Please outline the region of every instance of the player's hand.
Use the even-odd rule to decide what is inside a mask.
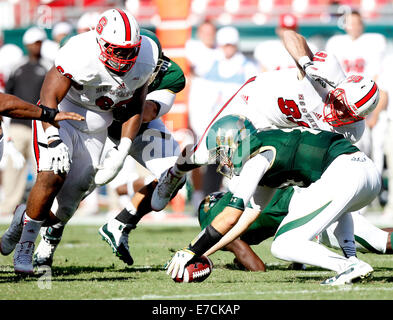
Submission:
[[[14,144],[12,140],[9,140],[5,145],[4,154],[9,156],[11,158],[13,166],[13,168],[18,170],[22,168],[24,165],[26,161],[23,155],[16,149]]]
[[[85,118],[79,114],[72,112],[63,112],[61,111],[57,113],[54,119],[54,121],[50,122],[50,123],[58,128],[59,128],[58,120],[59,121],[67,120],[84,121],[85,119]]]
[[[342,82],[345,78],[345,74],[342,69],[336,57],[323,51],[320,51],[315,54],[312,62],[309,57],[305,56],[299,59],[299,63],[303,69],[309,77],[316,81],[322,81],[334,88],[336,88],[340,82]]]
[[[131,146],[131,140],[127,138],[122,138],[119,146],[108,151],[102,164],[98,169],[95,178],[95,183],[98,185],[104,185],[108,183],[113,180],[122,168]]]
[[[69,156],[69,150],[68,148],[60,138],[56,139],[52,139],[48,144],[48,147],[50,159],[51,167],[52,169],[55,174],[64,173],[68,173],[70,169],[70,166],[71,162]]]
[[[186,248],[183,249],[178,251],[177,251],[170,261],[166,268],[167,268],[167,272],[165,272],[169,275],[170,274],[173,279],[177,277],[182,278],[186,264],[195,256],[194,252]]]

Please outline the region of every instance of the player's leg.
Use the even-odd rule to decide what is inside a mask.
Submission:
[[[372,201],[378,193],[380,188],[380,179],[374,164],[367,158],[359,153],[354,155],[343,155],[339,157],[332,163],[319,180],[305,189],[297,190],[292,197],[288,215],[281,224],[275,236],[272,246],[272,252],[276,257],[284,260],[313,265],[335,271],[339,274],[348,269],[350,265],[355,264],[355,270],[345,277],[341,277],[328,284],[339,284],[343,281],[349,281],[354,277],[363,276],[368,274],[372,271],[372,267],[354,257],[348,259],[333,252],[312,240],[333,222],[338,221],[345,215],[344,219],[352,219],[346,212],[358,210]],[[346,229],[348,238],[351,232]],[[360,275],[354,274],[360,271]]]
[[[112,248],[113,252],[122,260],[129,265],[133,265],[133,260],[129,252],[128,240],[128,236],[131,230],[135,228],[144,215],[152,211],[151,204],[151,196],[156,185],[156,181],[153,181],[137,190],[127,205],[116,217],[109,219],[107,223],[102,226],[99,231],[104,240],[108,242]],[[179,152],[179,146],[170,133],[165,127],[161,120],[157,119],[149,123],[148,128],[134,140],[129,154],[140,164],[153,174],[153,176],[158,177],[175,163],[178,158]]]
[[[34,248],[34,243],[38,235],[40,229],[44,222],[50,218],[50,209],[57,194],[62,187],[66,178],[66,174],[54,174],[52,166],[49,160],[49,156],[47,148],[47,139],[41,124],[39,121],[34,121],[33,146],[37,163],[38,174],[34,185],[30,193],[27,201],[26,208],[23,218],[23,226],[20,228],[14,228],[15,233],[20,232],[19,240],[15,247],[14,260],[14,264],[15,272],[22,273],[33,273],[33,268],[32,259]],[[73,149],[70,136],[67,130],[62,127],[59,131],[61,140],[67,145],[69,150],[71,159]]]
[[[244,99],[244,96],[248,96],[252,94],[255,85],[254,78],[253,78],[248,81],[236,92],[234,94],[211,119],[204,132],[195,146],[189,145],[184,148],[173,167],[170,168],[162,174],[154,191],[152,197],[152,209],[155,211],[163,210],[175,193],[177,188],[182,182],[187,172],[207,164],[209,163],[209,156],[206,144],[207,132],[214,122],[226,115],[231,114],[244,114],[250,119],[255,118],[255,115],[251,115],[251,113],[247,113],[250,109],[254,110],[257,108],[250,108],[248,105],[248,99]]]
[[[369,252],[383,254],[392,254],[391,245],[391,232],[379,228],[374,225],[358,212],[352,212],[351,214],[354,226],[354,234],[357,250],[364,252]],[[337,223],[334,223],[319,235],[319,241],[325,245],[335,248],[340,248],[340,246],[335,235]]]
[[[34,255],[34,263],[36,266],[47,265],[51,266],[56,249],[61,240],[64,228],[77,209],[81,201],[95,188],[94,177],[103,147],[106,135],[102,133],[89,135],[76,130],[74,132],[74,149],[71,168],[64,184],[57,196],[56,200],[57,208],[53,205],[52,209],[59,222],[48,226],[41,231],[42,237],[40,242]]]

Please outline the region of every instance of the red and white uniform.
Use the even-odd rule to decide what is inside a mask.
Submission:
[[[107,135],[107,129],[113,120],[112,110],[125,104],[133,97],[135,90],[143,86],[154,70],[158,59],[158,49],[156,44],[148,38],[143,36],[139,54],[133,68],[122,76],[110,72],[98,58],[100,51],[96,39],[94,31],[90,31],[73,37],[60,49],[55,61],[55,66],[63,75],[71,78],[73,83],[65,98],[59,103],[59,110],[76,112],[84,116],[86,121],[81,122],[66,120],[61,123],[60,138],[68,147],[72,164],[65,182],[57,197],[59,207],[56,215],[63,221],[67,221],[75,211],[86,192],[94,188],[94,175],[96,171]],[[34,150],[39,171],[52,170],[48,159],[47,140],[40,121],[34,121]]]
[[[211,121],[202,138],[196,147],[194,162],[198,164],[206,164],[208,160],[208,154],[206,146],[206,134],[211,125],[216,121],[222,117],[229,114],[237,114],[242,115],[251,120],[255,127],[260,128],[272,127],[285,128],[290,128],[300,126],[308,127],[313,129],[336,132],[344,135],[345,138],[354,143],[362,136],[365,126],[364,120],[340,127],[333,127],[323,121],[323,109],[325,99],[328,93],[332,88],[327,85],[324,88],[320,83],[313,80],[308,77],[298,80],[298,69],[284,69],[275,71],[261,73],[247,81],[232,97],[221,109]]]

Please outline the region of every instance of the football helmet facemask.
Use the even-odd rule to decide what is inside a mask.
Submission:
[[[100,49],[99,59],[106,67],[118,73],[124,73],[129,71],[134,65],[138,56],[141,44],[140,29],[138,24],[133,16],[129,12],[119,9],[111,9],[104,12],[100,17],[97,25],[95,29],[97,41]]]
[[[232,178],[234,171],[233,157],[241,141],[257,131],[253,124],[246,117],[238,115],[227,115],[216,121],[209,130],[207,134],[206,143],[209,154],[209,163],[214,163],[218,164],[217,172],[229,178]]]
[[[326,98],[323,112],[324,116],[323,121],[328,123],[334,127],[338,127],[356,122],[362,120],[376,108],[379,100],[379,90],[377,84],[372,79],[359,75],[351,75],[338,85],[336,89],[330,91]]]

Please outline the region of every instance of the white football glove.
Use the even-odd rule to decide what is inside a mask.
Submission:
[[[172,279],[176,278],[177,275],[180,278],[182,278],[186,264],[195,256],[195,253],[188,249],[184,248],[184,249],[177,251],[170,261],[167,267],[167,275],[171,274]]]
[[[299,65],[301,66],[308,76],[317,81],[322,81],[334,88],[336,88],[340,82],[342,82],[345,78],[345,74],[337,59],[335,55],[327,53],[323,51],[320,51],[314,54],[314,57],[312,62],[308,56],[304,56],[299,59]]]
[[[68,173],[70,169],[71,162],[69,156],[69,149],[60,138],[59,133],[57,128],[52,126],[47,128],[45,132],[48,140],[48,148],[50,160],[51,168],[55,174],[64,173]]]
[[[125,160],[128,155],[131,144],[131,140],[127,138],[122,138],[118,147],[112,149],[108,151],[102,164],[98,169],[95,177],[95,181],[96,185],[104,185],[108,183],[113,180],[122,168]]]
[[[26,161],[24,157],[21,152],[16,149],[14,144],[12,140],[8,140],[5,145],[4,148],[4,155],[8,156],[12,159],[13,168],[17,170],[22,169]]]

